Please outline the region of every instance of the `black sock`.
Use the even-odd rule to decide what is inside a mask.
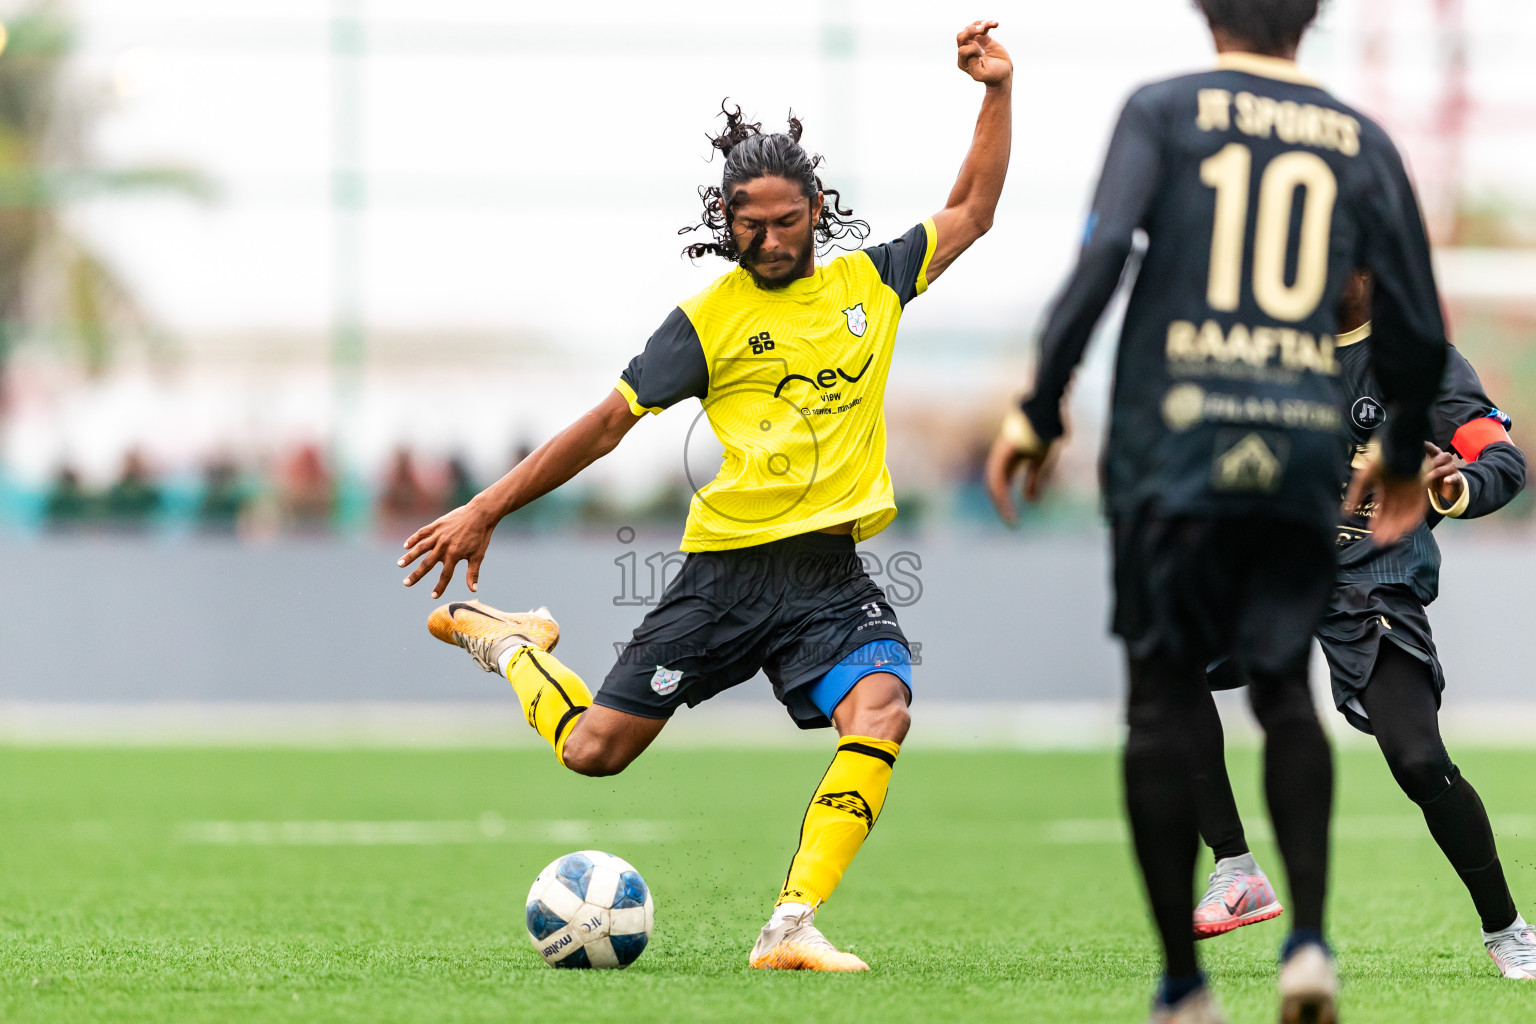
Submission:
[[[1280,959],[1283,964],[1296,952],[1305,945],[1319,945],[1332,956],[1332,951],[1324,939],[1320,931],[1298,929],[1292,931],[1282,945]]]
[[[1485,808],[1475,790],[1465,779],[1458,776],[1453,784],[1437,797],[1421,805],[1430,832],[1468,889],[1486,932],[1498,931],[1511,926],[1518,914],[1498,858],[1494,838]]]
[[[1293,930],[1322,934],[1328,865],[1328,848],[1333,786],[1332,753],[1311,701],[1304,668],[1287,677],[1254,678],[1250,687],[1250,700],[1265,732],[1264,762],[1266,798],[1289,885]]]
[[[1135,852],[1165,955],[1165,973],[1172,978],[1188,977],[1198,972],[1192,923],[1194,901],[1193,874],[1199,845],[1195,802],[1192,794],[1185,724],[1189,713],[1187,695],[1199,680],[1169,658],[1132,659],[1130,672],[1129,729],[1123,760],[1125,795]]]
[[[1241,856],[1250,852],[1224,760],[1224,734],[1219,713],[1213,698],[1197,702],[1188,725],[1191,747],[1191,773],[1197,808],[1200,835],[1217,860]]]
[[[1192,922],[1194,899],[1192,876],[1198,850],[1196,819],[1183,758],[1176,750],[1171,755],[1133,730],[1126,744],[1123,766],[1127,807],[1137,860],[1142,872],[1155,923],[1163,943],[1168,976],[1189,976],[1197,971]]]
[[[1172,1006],[1187,996],[1203,987],[1207,983],[1204,974],[1198,971],[1192,974],[1178,976],[1164,975],[1157,1002],[1164,1007]]]

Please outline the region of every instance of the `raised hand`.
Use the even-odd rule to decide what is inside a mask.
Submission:
[[[416,531],[405,543],[408,552],[396,563],[403,568],[420,558],[419,563],[404,580],[405,587],[413,586],[435,566],[442,564],[441,572],[432,592],[433,599],[440,597],[446,590],[460,561],[466,562],[466,583],[471,591],[477,591],[479,570],[499,517],[486,516],[472,500]]]
[[[975,80],[987,85],[1001,84],[1011,76],[1013,67],[1006,49],[989,35],[990,31],[998,27],[998,21],[976,21],[964,28],[957,36],[957,66]]]

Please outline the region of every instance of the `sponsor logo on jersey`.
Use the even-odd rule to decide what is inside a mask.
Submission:
[[[1325,334],[1320,337],[1290,328],[1256,327],[1235,323],[1228,331],[1212,319],[1198,326],[1189,321],[1179,320],[1170,323],[1167,331],[1165,353],[1170,363],[1178,364],[1180,373],[1195,373],[1201,363],[1224,368],[1246,367],[1252,371],[1277,368],[1294,372],[1307,371],[1326,376],[1338,376],[1339,368],[1334,354],[1335,344],[1333,337]],[[1236,375],[1224,369],[1224,375]]]
[[[866,800],[856,790],[847,792],[825,793],[815,799],[816,804],[838,810],[865,821],[870,826],[873,822],[873,814]]]
[[[1165,395],[1162,410],[1165,422],[1170,429],[1180,433],[1200,422],[1204,415],[1205,393],[1203,389],[1196,385],[1185,383],[1171,388]]]
[[[856,383],[864,376],[873,360],[873,353],[871,353],[856,374],[850,375],[840,367],[828,368],[818,371],[815,378],[795,373],[788,374],[779,381],[774,392],[774,398],[779,398],[785,387],[793,381],[804,381],[819,390],[823,390],[836,386],[839,378],[848,383]]]
[[[846,316],[848,329],[855,337],[863,337],[868,327],[867,315],[861,302],[852,307],[842,311]]]
[[[1208,391],[1191,382],[1173,385],[1165,394],[1161,408],[1164,421],[1171,431],[1182,433],[1203,422],[1256,425],[1328,432],[1336,432],[1341,420],[1340,411],[1332,405],[1300,399],[1278,399],[1254,396],[1240,396]]]
[[[1363,430],[1374,430],[1386,421],[1386,411],[1378,401],[1370,396],[1362,396],[1356,400],[1351,409],[1351,419],[1356,426]]]
[[[1289,445],[1283,436],[1271,435],[1267,437],[1258,432],[1243,433],[1227,430],[1218,434],[1217,453],[1213,469],[1213,482],[1216,489],[1230,491],[1251,491],[1269,493],[1279,489]]]
[[[683,670],[670,670],[658,664],[650,683],[651,687],[656,694],[664,696],[674,692],[677,688],[684,673]]]

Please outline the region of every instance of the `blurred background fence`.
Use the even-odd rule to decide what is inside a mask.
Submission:
[[[1070,262],[1095,172],[1120,102],[1137,83],[1210,62],[1209,41],[1188,0],[1092,0],[1063,6],[1000,0],[989,9],[914,0],[786,0],[773,13],[690,0],[644,6],[599,0],[574,10],[522,2],[383,0],[0,0],[0,545],[9,567],[0,586],[1,697],[66,692],[40,600],[89,592],[143,604],[121,618],[152,630],[166,599],[141,574],[211,573],[280,608],[286,595],[397,586],[386,547],[490,481],[603,394],[669,309],[725,269],[682,259],[677,231],[698,216],[697,187],[718,177],[705,138],[726,95],[772,127],[794,109],[831,185],[887,239],[941,206],[970,136],[979,94],[953,67],[953,32],[976,15],[996,17],[1017,65],[1014,162],[995,228],[907,312],[889,389],[890,459],[902,512],[890,544],[929,556],[953,611],[1015,608],[1036,564],[1065,551],[1084,589],[1052,633],[1063,650],[1097,650],[1081,674],[1094,695],[1113,687],[1114,659],[1104,643],[1094,464],[1108,387],[1108,346],[1098,343],[1073,395],[1075,435],[1051,501],[1012,539],[994,524],[978,482],[981,455],[1002,410],[1028,379],[1032,331]],[[1333,0],[1300,63],[1396,134],[1423,191],[1454,335],[1524,440],[1536,419],[1536,81],[1536,7],[1523,0]],[[509,521],[487,568],[487,585],[505,585],[528,548],[569,554],[572,601],[609,605],[612,537],[621,526],[675,543],[694,480],[710,476],[711,451],[685,450],[695,402],[637,428],[617,454]],[[1532,499],[1485,523],[1447,525],[1489,551],[1457,585],[1475,593],[1507,592],[1521,614],[1536,613],[1536,597],[1507,576],[1529,562]],[[246,693],[167,651],[145,652],[143,692]],[[962,671],[1012,694],[1012,661],[993,650]],[[390,597],[389,628],[416,629],[425,598]],[[288,655],[299,679],[319,680],[331,664],[302,643]],[[1511,673],[1515,666],[1480,661],[1469,674]],[[562,556],[550,555],[538,573],[557,577]],[[941,634],[963,627],[962,617],[933,621]]]

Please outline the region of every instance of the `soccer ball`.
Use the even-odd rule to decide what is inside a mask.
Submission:
[[[653,902],[646,883],[632,866],[620,858],[597,851],[581,851],[558,858],[539,874],[529,892],[525,918],[530,938],[547,963],[559,968],[623,968],[634,962],[645,948],[653,929]]]

